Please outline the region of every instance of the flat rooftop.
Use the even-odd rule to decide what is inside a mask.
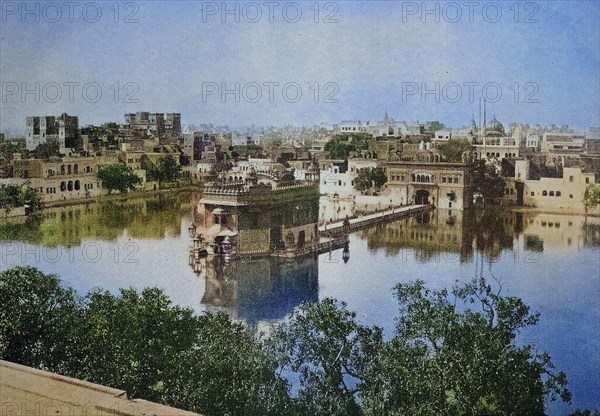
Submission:
[[[127,416],[131,415],[142,416],[199,416],[198,414],[170,407],[139,399],[128,399],[126,391],[116,389],[44,371],[2,360],[0,360],[0,415],[5,416],[84,416],[88,415],[99,416],[112,415]]]

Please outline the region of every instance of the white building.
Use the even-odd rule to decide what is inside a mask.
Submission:
[[[434,142],[444,142],[450,140],[452,137],[452,132],[448,130],[439,130],[435,132],[433,139]]]
[[[540,137],[538,133],[536,132],[528,132],[525,137],[525,146],[526,148],[538,150],[540,147]]]
[[[341,133],[364,133],[368,132],[369,126],[369,121],[353,120],[347,120],[341,122],[339,126]]]
[[[354,181],[361,170],[377,167],[377,161],[372,159],[351,159],[347,161],[347,168],[345,162],[330,162],[325,164],[325,169],[322,170],[320,176],[320,194],[325,195],[344,197],[349,197],[360,194],[354,187]]]

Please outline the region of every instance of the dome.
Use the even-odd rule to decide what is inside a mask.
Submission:
[[[502,124],[496,119],[495,114],[493,118],[486,127],[486,130],[490,131],[494,131],[502,133],[504,133],[504,128]]]

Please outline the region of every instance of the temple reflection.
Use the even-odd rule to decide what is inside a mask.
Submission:
[[[305,302],[316,302],[318,298],[318,257],[313,255],[290,258],[279,258],[270,256],[258,257],[238,257],[231,262],[226,255],[209,255],[190,260],[196,274],[205,279],[205,290],[202,300],[202,304],[226,309],[233,317],[244,320],[251,325],[256,324],[261,321],[272,321],[281,320],[297,306]]]

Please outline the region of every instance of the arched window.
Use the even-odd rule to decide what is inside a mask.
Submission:
[[[60,187],[61,192],[64,192],[66,189],[66,182],[62,181]],[[64,166],[63,167],[64,169]]]
[[[542,191],[542,196],[547,196],[547,191],[545,190]]]
[[[63,165],[61,165],[60,170],[61,175],[64,175],[65,173],[65,166]]]
[[[69,174],[69,176],[72,172],[72,167],[69,163],[69,165],[67,165],[67,174]]]
[[[78,164],[74,164],[73,170],[74,168],[74,174],[78,174]]]
[[[69,181],[67,185],[67,187],[68,191],[72,191],[73,189],[73,181]]]
[[[80,190],[80,181],[78,180],[76,180],[74,184],[74,189],[76,190]]]

